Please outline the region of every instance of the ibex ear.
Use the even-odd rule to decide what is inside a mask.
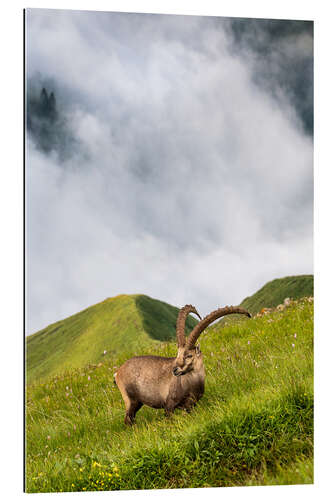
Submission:
[[[198,356],[201,354],[200,345],[201,344],[197,344],[195,347],[197,357]]]

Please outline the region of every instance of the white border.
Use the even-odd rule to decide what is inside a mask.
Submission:
[[[331,451],[332,439],[330,429],[332,417],[331,390],[330,384],[332,360],[332,329],[330,325],[332,270],[331,262],[333,251],[330,235],[332,231],[331,213],[332,185],[332,113],[331,96],[333,87],[332,76],[332,20],[328,1],[284,0],[273,2],[254,0],[205,1],[165,0],[146,1],[110,0],[33,1],[30,5],[18,0],[2,5],[1,16],[1,110],[1,181],[0,206],[1,220],[1,300],[2,312],[1,331],[2,335],[1,378],[2,385],[1,426],[1,489],[3,494],[11,498],[23,498],[22,486],[23,396],[22,382],[23,376],[22,324],[23,222],[22,135],[23,77],[22,44],[23,8],[64,8],[68,9],[185,14],[290,19],[302,19],[315,20],[315,175],[315,279],[316,313],[316,481],[315,486],[295,486],[232,488],[197,490],[169,490],[126,492],[85,493],[90,499],[110,495],[114,498],[152,498],[191,498],[203,495],[211,497],[258,499],[267,497],[280,499],[281,495],[287,498],[328,498],[328,491],[332,491],[331,480]],[[83,496],[79,493],[65,494],[71,498]],[[52,498],[51,494],[43,494],[42,499]]]

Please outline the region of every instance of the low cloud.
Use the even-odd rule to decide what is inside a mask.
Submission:
[[[312,136],[293,119],[297,110],[292,99],[277,100],[271,91],[253,80],[253,56],[247,62],[234,44],[228,20],[214,18],[29,10],[28,16],[27,71],[32,87],[41,92],[40,81],[44,82],[48,100],[53,90],[59,115],[64,120],[62,148],[44,148],[39,135],[28,130],[27,179],[28,333],[110,296],[120,293],[144,293],[179,306],[192,301],[202,314],[227,303],[238,303],[268,280],[286,275],[312,272]],[[57,129],[49,119],[50,145],[58,135]],[[31,117],[40,117],[35,110]]]
[[[26,125],[27,131],[37,148],[45,154],[56,153],[60,161],[64,161],[72,156],[77,152],[80,147],[83,151],[83,144],[80,145],[71,130],[69,124],[71,117],[67,116],[63,109],[59,109],[54,90],[46,90],[54,88],[55,84],[47,79],[43,80],[38,74],[32,79],[28,79],[27,92],[27,116]]]
[[[312,136],[313,132],[313,21],[294,21],[255,19],[231,19],[229,27],[234,51],[253,63],[252,73],[255,82],[269,92],[280,102],[286,99],[290,102],[305,133]]]

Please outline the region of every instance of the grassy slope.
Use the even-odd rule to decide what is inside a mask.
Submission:
[[[112,373],[130,354],[129,350],[104,360],[99,364],[74,371],[38,384],[27,386],[27,491],[64,491],[219,486],[262,484],[313,483],[312,454],[313,450],[313,304],[304,299],[282,311],[225,326],[217,324],[200,337],[201,347],[205,355],[206,379],[206,393],[190,416],[178,410],[170,420],[165,418],[163,412],[145,407],[138,412],[136,425],[131,429],[123,426],[124,406],[118,390],[112,381]],[[170,356],[176,353],[175,343],[155,343],[148,349],[142,348],[140,352]]]
[[[82,367],[90,363],[97,363],[103,360],[105,350],[110,354],[125,350],[134,355],[141,349],[152,345],[156,340],[165,341],[174,338],[178,308],[144,295],[119,295],[92,306],[70,317],[53,324],[27,338],[27,383],[32,381],[61,373],[66,370]],[[188,327],[196,325],[196,320],[189,316],[187,321]]]
[[[253,314],[259,312],[264,307],[275,307],[283,302],[286,297],[297,299],[307,296],[313,296],[313,275],[299,275],[274,280],[264,285],[261,289],[251,296],[246,298],[242,301],[241,306],[247,309]]]
[[[135,299],[137,307],[140,312],[142,319],[142,323],[145,330],[151,338],[162,341],[169,341],[175,338],[176,325],[179,309],[166,303],[149,297],[145,295],[136,295]],[[188,334],[194,327],[197,322],[195,318],[189,315],[186,321],[186,334]]]

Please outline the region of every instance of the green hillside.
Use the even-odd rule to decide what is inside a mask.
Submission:
[[[63,337],[70,335],[64,325],[84,324],[89,336],[92,327],[89,318],[94,311],[99,315],[104,314],[105,328],[110,328],[110,318],[120,306],[128,311],[111,330],[124,349],[94,365],[89,365],[28,385],[26,396],[26,492],[122,490],[162,488],[182,488],[313,483],[313,302],[307,298],[292,303],[282,311],[274,310],[269,314],[224,326],[218,323],[199,338],[206,371],[205,394],[190,415],[178,409],[172,417],[166,418],[163,411],[144,407],[137,413],[135,426],[129,428],[124,425],[124,405],[119,390],[113,383],[112,374],[121,363],[132,355],[132,344],[139,337],[151,343],[138,347],[137,354],[176,355],[176,343],[154,341],[142,327],[144,314],[154,317],[159,303],[141,299],[145,313],[140,310],[133,297],[123,297],[109,300],[77,315],[49,328],[48,337],[61,331]],[[123,345],[118,328],[127,326],[127,341]],[[75,348],[81,337],[78,332],[70,344]],[[105,344],[100,344],[95,354],[96,358]],[[133,321],[139,322],[135,331]],[[41,331],[35,338],[44,336]]]
[[[168,341],[175,339],[176,321],[178,316],[179,308],[173,306],[169,304],[149,297],[145,295],[135,295],[135,300],[137,308],[141,315],[143,328],[151,338],[162,341]],[[186,335],[190,332],[198,321],[198,320],[191,316],[188,316],[186,323]]]
[[[120,354],[130,346],[131,354],[134,355],[144,348],[151,346],[155,341],[171,341],[175,335],[176,321],[179,309],[166,303],[149,297],[145,295],[119,295],[103,301],[65,319],[50,325],[27,338],[26,343],[26,371],[28,383],[69,370],[87,365],[101,362],[104,358]],[[274,307],[280,303],[287,297],[295,299],[307,296],[313,296],[313,275],[302,275],[273,280],[268,283],[253,295],[243,300],[241,306],[247,309],[253,314],[257,312],[264,307]],[[187,322],[187,333],[193,328],[197,321],[194,317],[189,316]],[[236,316],[220,320],[222,324],[228,324],[238,320]]]
[[[28,337],[26,343],[26,359],[27,383],[35,380],[58,374],[68,370],[103,361],[105,357],[110,357],[125,350],[133,355],[159,341],[168,341],[175,337],[176,322],[179,309],[166,303],[156,300],[144,295],[121,295],[105,300],[63,320],[57,322]],[[190,315],[187,320],[187,330],[192,329],[198,321]]]
[[[314,279],[313,275],[300,275],[296,276],[292,276],[274,280],[267,283],[253,295],[244,299],[240,305],[254,314],[258,312],[265,307],[275,307],[279,304],[283,303],[284,299],[288,297],[292,299],[297,299],[308,296],[313,296],[314,283]]]

